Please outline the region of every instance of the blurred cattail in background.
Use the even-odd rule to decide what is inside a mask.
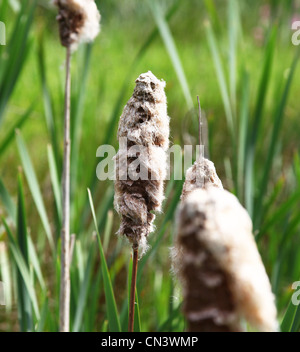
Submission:
[[[276,331],[278,328],[274,298],[269,280],[258,251],[252,232],[252,222],[247,212],[240,204],[235,196],[224,190],[212,186],[205,189],[196,189],[192,191],[182,201],[178,209],[176,246],[182,251],[181,262],[175,258],[174,264],[174,270],[178,275],[183,287],[184,305],[183,309],[188,325],[188,331],[242,331],[241,318],[245,319],[254,327],[262,331]]]
[[[94,0],[54,0],[54,4],[58,7],[59,11],[57,18],[59,25],[59,32],[62,45],[66,47],[70,47],[72,51],[76,50],[80,43],[89,42],[94,41],[100,30],[100,19],[101,17]]]
[[[202,188],[214,187],[218,188],[223,189],[222,183],[217,174],[214,164],[209,160],[205,158],[199,158],[186,172],[185,180],[182,191],[181,200],[183,200],[187,197],[189,193],[195,189]]]
[[[186,171],[185,180],[182,191],[181,198],[182,203],[186,199],[191,192],[197,189],[207,189],[213,187],[223,190],[223,186],[221,181],[218,176],[213,162],[205,158],[200,156],[188,170]],[[176,275],[176,271],[183,259],[184,252],[182,247],[177,241],[177,245],[171,248],[171,253],[173,264],[173,270]]]
[[[191,192],[197,189],[207,189],[211,187],[215,187],[223,190],[223,186],[221,181],[218,176],[213,162],[204,157],[204,147],[202,135],[202,115],[199,96],[197,96],[199,112],[199,154],[197,159],[194,163],[186,172],[185,176],[185,180],[180,198],[182,203],[186,199]],[[177,238],[177,242],[175,246],[171,248],[171,254],[173,263],[172,268],[174,273],[178,275],[177,269],[180,267],[183,260],[184,252],[183,248],[180,244]]]
[[[70,70],[71,58],[71,53],[78,48],[79,43],[90,42],[94,40],[100,30],[100,14],[94,0],[54,0],[54,4],[58,7],[58,14],[57,19],[59,26],[59,32],[62,45],[66,47],[66,72],[65,95],[64,120],[64,152],[63,165],[62,188],[62,209],[63,215],[61,237],[61,272],[60,295],[60,331],[69,332],[70,287],[70,155],[71,151],[70,130],[70,105],[71,83],[71,74]]]
[[[118,136],[120,147],[116,157],[115,207],[121,218],[119,234],[126,237],[132,245],[134,253],[134,269],[136,269],[138,248],[143,254],[147,249],[147,236],[153,231],[154,211],[160,211],[164,197],[163,183],[166,176],[167,168],[166,154],[169,144],[169,119],[167,112],[166,96],[164,90],[165,82],[159,80],[149,71],[137,77],[135,88],[132,96],[125,106],[119,123]],[[132,281],[134,295],[134,277]]]

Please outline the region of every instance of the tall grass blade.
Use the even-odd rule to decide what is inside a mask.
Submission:
[[[11,129],[7,132],[5,137],[3,141],[0,142],[0,157],[1,157],[14,139],[15,135],[15,131],[16,129],[20,129],[28,119],[30,116],[33,110],[34,104],[32,104],[28,109],[14,124]]]
[[[13,224],[16,225],[17,210],[15,205],[11,197],[3,184],[2,180],[0,178],[0,197],[9,216]],[[27,236],[28,240],[28,245],[29,257],[32,264],[35,272],[42,288],[43,289],[47,288],[46,287],[41,270],[38,258],[31,238],[30,235]]]
[[[39,316],[39,312],[37,300],[30,272],[29,271],[29,264],[28,241],[26,223],[26,219],[23,189],[21,179],[19,179],[18,194],[17,230],[17,241],[15,240],[9,227],[4,218],[3,221],[9,240],[9,246],[18,270],[17,275],[18,308],[20,325],[21,331],[33,331],[33,319],[32,306],[38,320]]]
[[[214,0],[204,0],[205,7],[210,17],[210,19],[214,28],[215,32],[220,33],[221,31],[221,27],[222,27],[220,23],[221,22],[218,14]]]
[[[8,44],[6,48],[6,58],[1,57],[0,70],[0,125],[3,119],[5,109],[24,65],[29,49],[29,40],[28,42],[29,33],[33,20],[34,11],[36,6],[36,1],[29,3],[23,0],[22,2],[21,8],[15,22],[13,31],[11,37],[14,40],[8,40]]]
[[[265,105],[266,97],[268,91],[268,87],[270,83],[270,79],[272,70],[274,55],[275,46],[277,37],[277,27],[273,27],[268,40],[265,52],[264,53],[264,58],[263,67],[259,84],[259,87],[256,100],[256,105],[254,115],[254,119],[253,124],[251,130],[252,130],[251,137],[251,145],[255,145],[258,137],[261,130],[262,116],[263,110]]]
[[[299,332],[300,328],[300,305],[298,305],[295,313],[292,325],[290,331],[293,332]]]
[[[207,38],[212,55],[216,71],[218,81],[223,102],[224,106],[227,123],[232,140],[234,141],[235,134],[235,130],[233,114],[230,102],[229,93],[227,86],[226,80],[221,58],[214,33],[212,29],[211,25],[208,21],[205,26]]]
[[[153,1],[149,1],[149,5],[153,15],[155,21],[157,25],[161,36],[169,55],[181,86],[186,102],[187,106],[189,110],[193,108],[193,101],[188,84],[181,61],[176,47],[175,42],[167,22],[164,15],[161,7],[158,1],[157,0]]]
[[[292,331],[298,308],[296,305],[295,306],[291,300],[281,323],[281,331],[284,332],[290,332]]]
[[[56,163],[54,154],[53,149],[51,145],[48,145],[48,150],[47,148],[48,155],[48,159],[50,174],[51,180],[54,196],[56,207],[60,223],[61,225],[62,217],[62,203],[61,186]],[[58,227],[61,228],[61,226]]]
[[[236,85],[237,77],[236,79],[237,49],[238,30],[239,18],[239,12],[237,8],[237,0],[228,0],[228,27],[229,47],[228,54],[229,60],[229,85],[230,97],[234,119],[236,119]]]
[[[37,179],[27,148],[23,139],[19,131],[17,131],[16,136],[17,143],[19,152],[26,177],[33,198],[36,205],[37,210],[39,214],[51,248],[54,249],[54,244],[51,231],[50,222],[49,222],[45,207],[39,185]]]
[[[300,195],[300,190],[296,190],[294,194],[293,194],[275,210],[272,212],[272,216],[266,221],[264,223],[261,227],[261,228],[257,236],[258,239],[265,233],[269,230],[270,227],[279,222],[283,222],[283,221],[285,217],[296,205],[299,201]]]
[[[88,317],[87,327],[87,331],[92,331],[95,329],[95,325],[98,309],[99,303],[99,299],[101,292],[101,281],[102,275],[100,269],[96,274],[96,276],[94,280],[92,280],[90,292],[89,290],[89,313],[87,319]]]
[[[245,195],[243,191],[244,189],[245,164],[246,152],[246,148],[247,134],[249,114],[249,77],[248,73],[244,72],[242,82],[243,91],[242,95],[242,99],[240,115],[239,128],[238,144],[237,167],[237,181],[238,185],[237,190],[237,196],[243,203]],[[246,208],[250,207],[250,204],[246,204]]]
[[[28,237],[27,232],[26,218],[25,209],[25,203],[21,178],[19,174],[18,187],[18,196],[17,219],[17,244],[27,269],[29,269]],[[20,324],[22,331],[33,331],[33,321],[31,301],[28,293],[26,285],[22,276],[20,272],[18,272],[18,300],[19,314]]]
[[[47,317],[49,314],[49,301],[47,297],[46,297],[42,306],[40,318],[37,325],[36,332],[42,332],[44,331],[47,318]]]
[[[248,133],[247,138],[247,144],[245,168],[245,201],[246,207],[251,217],[253,218],[254,196],[254,166],[256,143],[258,137],[261,131],[262,117],[263,110],[265,105],[266,97],[268,89],[270,82],[270,77],[273,60],[274,56],[274,52],[277,34],[277,29],[278,28],[274,27],[271,32],[266,48],[264,55],[264,60],[263,67],[260,80],[258,92],[256,100],[256,105],[254,115],[254,119],[251,126],[251,132]]]
[[[75,190],[77,189],[79,161],[81,139],[82,123],[83,116],[85,95],[88,75],[90,64],[91,55],[93,46],[92,44],[89,44],[84,47],[84,57],[82,65],[83,67],[79,70],[80,74],[78,79],[79,83],[78,85],[79,87],[78,91],[74,100],[75,104],[71,110],[72,121],[71,128],[71,140],[72,144],[71,153],[71,173],[72,177],[71,182],[71,196],[74,195]]]
[[[257,229],[261,221],[261,217],[260,215],[262,207],[264,197],[267,190],[268,182],[270,173],[272,168],[273,162],[275,155],[276,146],[278,142],[279,135],[281,128],[288,97],[295,70],[296,69],[300,53],[298,50],[293,61],[281,99],[278,106],[276,108],[275,112],[271,139],[264,168],[263,176],[260,184],[259,191],[260,189],[259,195],[257,199],[255,210],[255,216],[256,214],[254,225]]]
[[[45,59],[43,39],[42,37],[39,42],[38,53],[38,61],[39,75],[41,83],[43,100],[45,117],[46,122],[53,150],[54,157],[57,167],[61,165],[61,158],[58,141],[58,132],[56,128],[55,121],[54,117],[55,115],[52,98],[48,87],[48,83],[46,74]],[[61,167],[59,167],[59,171],[61,171]]]
[[[13,223],[15,224],[17,211],[16,212],[16,207],[8,191],[3,183],[3,182],[0,178],[0,198],[3,204],[5,209]]]
[[[35,273],[42,289],[44,291],[46,290],[46,286],[41,269],[40,262],[34,246],[33,241],[30,235],[28,234],[27,238],[28,240],[28,250],[30,261],[30,262],[32,265]]]
[[[88,195],[92,214],[97,235],[98,242],[100,255],[102,273],[103,277],[104,289],[105,294],[108,319],[109,326],[110,332],[119,332],[121,331],[119,318],[113,290],[108,269],[103,249],[98,227],[95,211],[91,194],[88,188]]]
[[[104,232],[103,245],[104,252],[106,253],[108,248],[110,237],[112,229],[113,223],[113,211],[111,210],[110,209],[107,213],[107,218]]]
[[[94,256],[95,252],[95,245],[94,241],[93,241],[90,247],[89,254],[85,270],[84,275],[80,289],[78,298],[76,312],[72,330],[73,332],[77,332],[81,330],[82,323],[84,311],[86,307],[88,294],[89,290],[91,277],[92,273]]]
[[[169,332],[174,330],[172,330],[173,324],[173,322],[181,316],[181,312],[182,306],[181,303],[179,306],[175,308],[165,321],[158,327],[157,331],[160,332]],[[183,320],[183,317],[182,318]]]

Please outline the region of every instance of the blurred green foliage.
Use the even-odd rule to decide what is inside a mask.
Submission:
[[[299,155],[299,89],[298,48],[291,44],[291,21],[300,15],[300,1],[218,0],[193,0],[137,1],[98,0],[102,31],[94,44],[81,47],[72,59],[72,198],[71,231],[76,235],[71,270],[71,329],[75,331],[127,330],[127,278],[130,250],[126,243],[114,235],[118,228],[118,216],[113,212],[113,181],[100,182],[96,177],[96,149],[107,142],[117,148],[116,131],[119,117],[132,92],[136,76],[149,70],[167,82],[168,112],[171,118],[171,134],[172,144],[197,144],[196,94],[200,96],[203,112],[208,122],[208,152],[225,187],[237,195],[252,217],[258,245],[275,293],[281,321],[289,303],[292,283],[300,279],[299,225],[300,166]],[[61,175],[65,49],[59,44],[55,9],[46,1],[1,0],[0,5],[0,20],[7,25],[7,47],[0,47],[0,156],[1,160],[0,185],[0,211],[3,221],[0,230],[0,278],[7,283],[6,292],[9,304],[0,310],[0,330],[17,330],[56,331],[58,327],[59,262],[61,211],[60,179]],[[180,312],[181,298],[178,285],[170,273],[169,249],[174,237],[174,215],[183,182],[171,180],[166,186],[167,198],[164,205],[164,213],[157,216],[156,231],[151,236],[151,249],[139,262],[138,289],[140,324],[136,329],[144,331],[183,331],[185,322]],[[283,329],[297,331],[300,324],[298,307],[290,305],[284,320]],[[90,204],[95,206],[94,218],[103,244],[98,249]],[[88,197],[87,188],[91,189],[93,203]]]

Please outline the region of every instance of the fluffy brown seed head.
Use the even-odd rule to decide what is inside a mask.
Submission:
[[[169,145],[169,119],[167,115],[167,107],[166,96],[164,90],[166,82],[158,80],[150,70],[146,73],[142,74],[137,78],[135,88],[132,96],[125,107],[120,122],[118,132],[118,138],[125,137],[134,144],[145,146],[157,146],[166,151]]]
[[[147,235],[153,231],[154,211],[160,211],[163,199],[163,182],[166,176],[167,165],[166,160],[166,152],[169,142],[169,118],[167,114],[166,96],[164,90],[165,82],[158,80],[150,71],[139,76],[136,81],[136,86],[132,96],[124,108],[119,124],[118,137],[120,144],[120,148],[116,156],[115,207],[121,217],[119,234],[126,236],[133,245],[140,247],[142,254],[147,249]],[[135,170],[138,174],[144,170],[144,179],[131,177]],[[126,137],[126,145],[121,148],[121,141]]]
[[[239,331],[241,327],[239,321],[241,317],[245,318],[248,322],[262,331],[276,331],[278,327],[276,317],[276,309],[270,283],[258,251],[252,232],[252,224],[247,212],[240,204],[235,196],[228,192],[213,187],[206,189],[198,189],[193,191],[182,201],[178,211],[178,232],[176,242],[176,249],[182,252],[181,262],[175,261],[176,270],[183,284],[184,306],[184,312],[187,319],[190,331]]]
[[[222,183],[217,174],[213,162],[205,158],[197,159],[194,164],[187,170],[186,174],[186,178],[183,187],[181,198],[183,201],[191,191],[195,189],[202,188],[214,187],[218,188],[223,189]]]
[[[59,24],[59,32],[62,45],[66,47],[71,47],[72,51],[76,50],[78,44],[85,42],[89,42],[93,41],[100,31],[100,19],[101,17],[94,0],[54,0],[54,4],[58,7],[59,13],[57,17],[57,20]]]

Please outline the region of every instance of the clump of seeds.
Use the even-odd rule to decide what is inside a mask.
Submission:
[[[167,114],[167,104],[164,89],[166,83],[158,79],[149,71],[137,77],[134,93],[125,106],[119,123],[118,136],[120,148],[116,156],[115,207],[121,218],[119,234],[127,237],[134,247],[139,247],[143,254],[147,248],[147,236],[153,231],[154,211],[160,211],[163,199],[164,181],[167,169],[166,154],[169,144],[169,118]]]

